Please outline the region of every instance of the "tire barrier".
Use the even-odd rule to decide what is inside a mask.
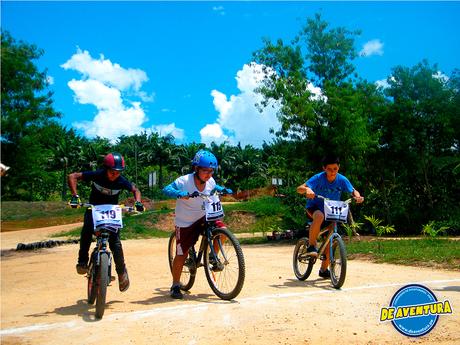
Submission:
[[[34,250],[45,248],[50,248],[66,244],[75,244],[79,242],[79,240],[73,239],[63,241],[61,240],[52,240],[37,242],[26,244],[22,243],[18,243],[15,251]]]

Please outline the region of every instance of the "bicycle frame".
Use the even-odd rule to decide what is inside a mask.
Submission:
[[[212,242],[212,231],[216,228],[215,221],[206,221],[205,228],[201,236],[201,240],[198,252],[196,251],[195,246],[190,247],[189,251],[191,252],[197,268],[203,266],[204,264],[202,260],[206,247],[206,244]],[[222,247],[221,241],[218,241],[219,249],[224,257],[226,261],[225,252]],[[217,260],[217,256],[213,245],[211,245],[210,248],[212,256]]]
[[[330,260],[333,256],[332,247],[333,240],[338,237],[341,238],[337,231],[337,222],[331,222],[333,223],[329,224],[320,230],[318,237],[318,239],[325,235],[327,233],[328,233],[327,237],[325,239],[318,250],[318,255],[320,259],[324,259],[325,251],[328,243],[329,245],[330,243],[329,250],[329,256]]]

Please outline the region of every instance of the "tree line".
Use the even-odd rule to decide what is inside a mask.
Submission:
[[[307,19],[297,36],[290,41],[264,39],[261,48],[255,51],[251,60],[264,66],[265,79],[257,91],[263,95],[263,101],[257,105],[261,111],[275,103],[281,107],[278,116],[281,126],[272,142],[266,142],[260,147],[212,143],[208,147],[199,143],[176,144],[174,137],[145,132],[140,134],[119,137],[115,144],[104,138],[86,138],[59,123],[60,113],[55,111],[45,71],[39,71],[34,62],[44,53],[35,45],[13,39],[8,32],[2,31],[1,40],[1,93],[2,119],[1,146],[2,162],[12,168],[1,181],[2,200],[56,200],[68,198],[66,175],[71,172],[97,168],[106,152],[117,151],[124,155],[127,165],[125,175],[136,183],[146,197],[162,198],[160,189],[176,177],[190,171],[190,160],[198,149],[206,148],[212,151],[220,161],[216,179],[234,190],[244,190],[267,186],[275,176],[284,180],[279,190],[288,204],[302,206],[304,202],[295,192],[295,187],[320,170],[321,157],[334,151],[341,159],[341,171],[366,198],[365,204],[357,210],[358,216],[371,215],[395,226],[400,233],[419,232],[424,223],[448,228],[455,232],[460,230],[460,113],[460,72],[457,68],[448,76],[441,74],[439,67],[424,60],[412,67],[395,66],[388,77],[386,87],[380,87],[360,77],[353,63],[358,54],[354,47],[355,37],[361,33],[341,27],[333,28],[318,14]],[[151,171],[156,171],[157,185],[151,189],[148,177]],[[312,93],[310,84],[321,88],[321,97]]]

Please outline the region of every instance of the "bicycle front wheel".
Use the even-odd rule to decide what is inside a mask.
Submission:
[[[233,234],[228,229],[215,229],[212,234],[212,238],[211,243],[207,243],[204,255],[204,264],[206,277],[211,288],[218,297],[225,300],[230,300],[235,298],[240,292],[243,286],[245,278],[245,265],[243,253],[239,242]],[[211,246],[213,246],[217,257],[217,261],[213,256],[211,250]]]
[[[104,314],[105,309],[106,299],[107,287],[109,283],[108,269],[109,263],[109,258],[107,253],[100,253],[100,264],[97,276],[97,288],[96,311],[96,318],[102,318]]]
[[[307,249],[309,245],[308,238],[304,237],[299,239],[294,249],[293,256],[293,268],[295,275],[298,279],[302,281],[306,279],[310,276],[315,261],[316,260],[307,255]]]
[[[185,261],[184,265],[182,269],[180,280],[181,290],[187,291],[191,289],[195,281],[196,273],[196,264],[194,259],[190,253],[189,254]],[[176,255],[176,235],[174,231],[170,237],[168,247],[168,253],[169,265],[172,273],[173,262]]]
[[[88,279],[87,284],[87,290],[88,304],[94,304],[96,298],[97,288],[97,277],[96,279],[97,272],[95,264],[94,266],[94,261],[91,259],[88,269],[87,278]]]
[[[331,281],[334,288],[338,289],[344,284],[346,273],[347,265],[346,250],[345,245],[341,237],[335,237],[332,242],[332,253],[330,263],[330,267]]]

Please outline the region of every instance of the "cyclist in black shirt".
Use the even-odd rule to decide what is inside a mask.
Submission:
[[[104,157],[103,169],[93,171],[75,172],[68,175],[68,184],[72,194],[70,205],[75,208],[81,202],[77,192],[77,181],[92,181],[89,203],[95,205],[110,204],[117,205],[121,190],[126,190],[133,193],[135,200],[135,206],[136,210],[141,212],[145,210],[141,200],[141,194],[134,184],[133,184],[120,174],[125,168],[124,158],[118,153],[110,153]],[[84,217],[84,222],[80,239],[80,248],[76,267],[78,274],[86,274],[88,268],[89,250],[91,243],[94,228],[91,210],[86,210]],[[109,245],[113,255],[118,276],[120,291],[126,291],[129,287],[129,279],[125,263],[119,232],[115,233],[110,232]]]

